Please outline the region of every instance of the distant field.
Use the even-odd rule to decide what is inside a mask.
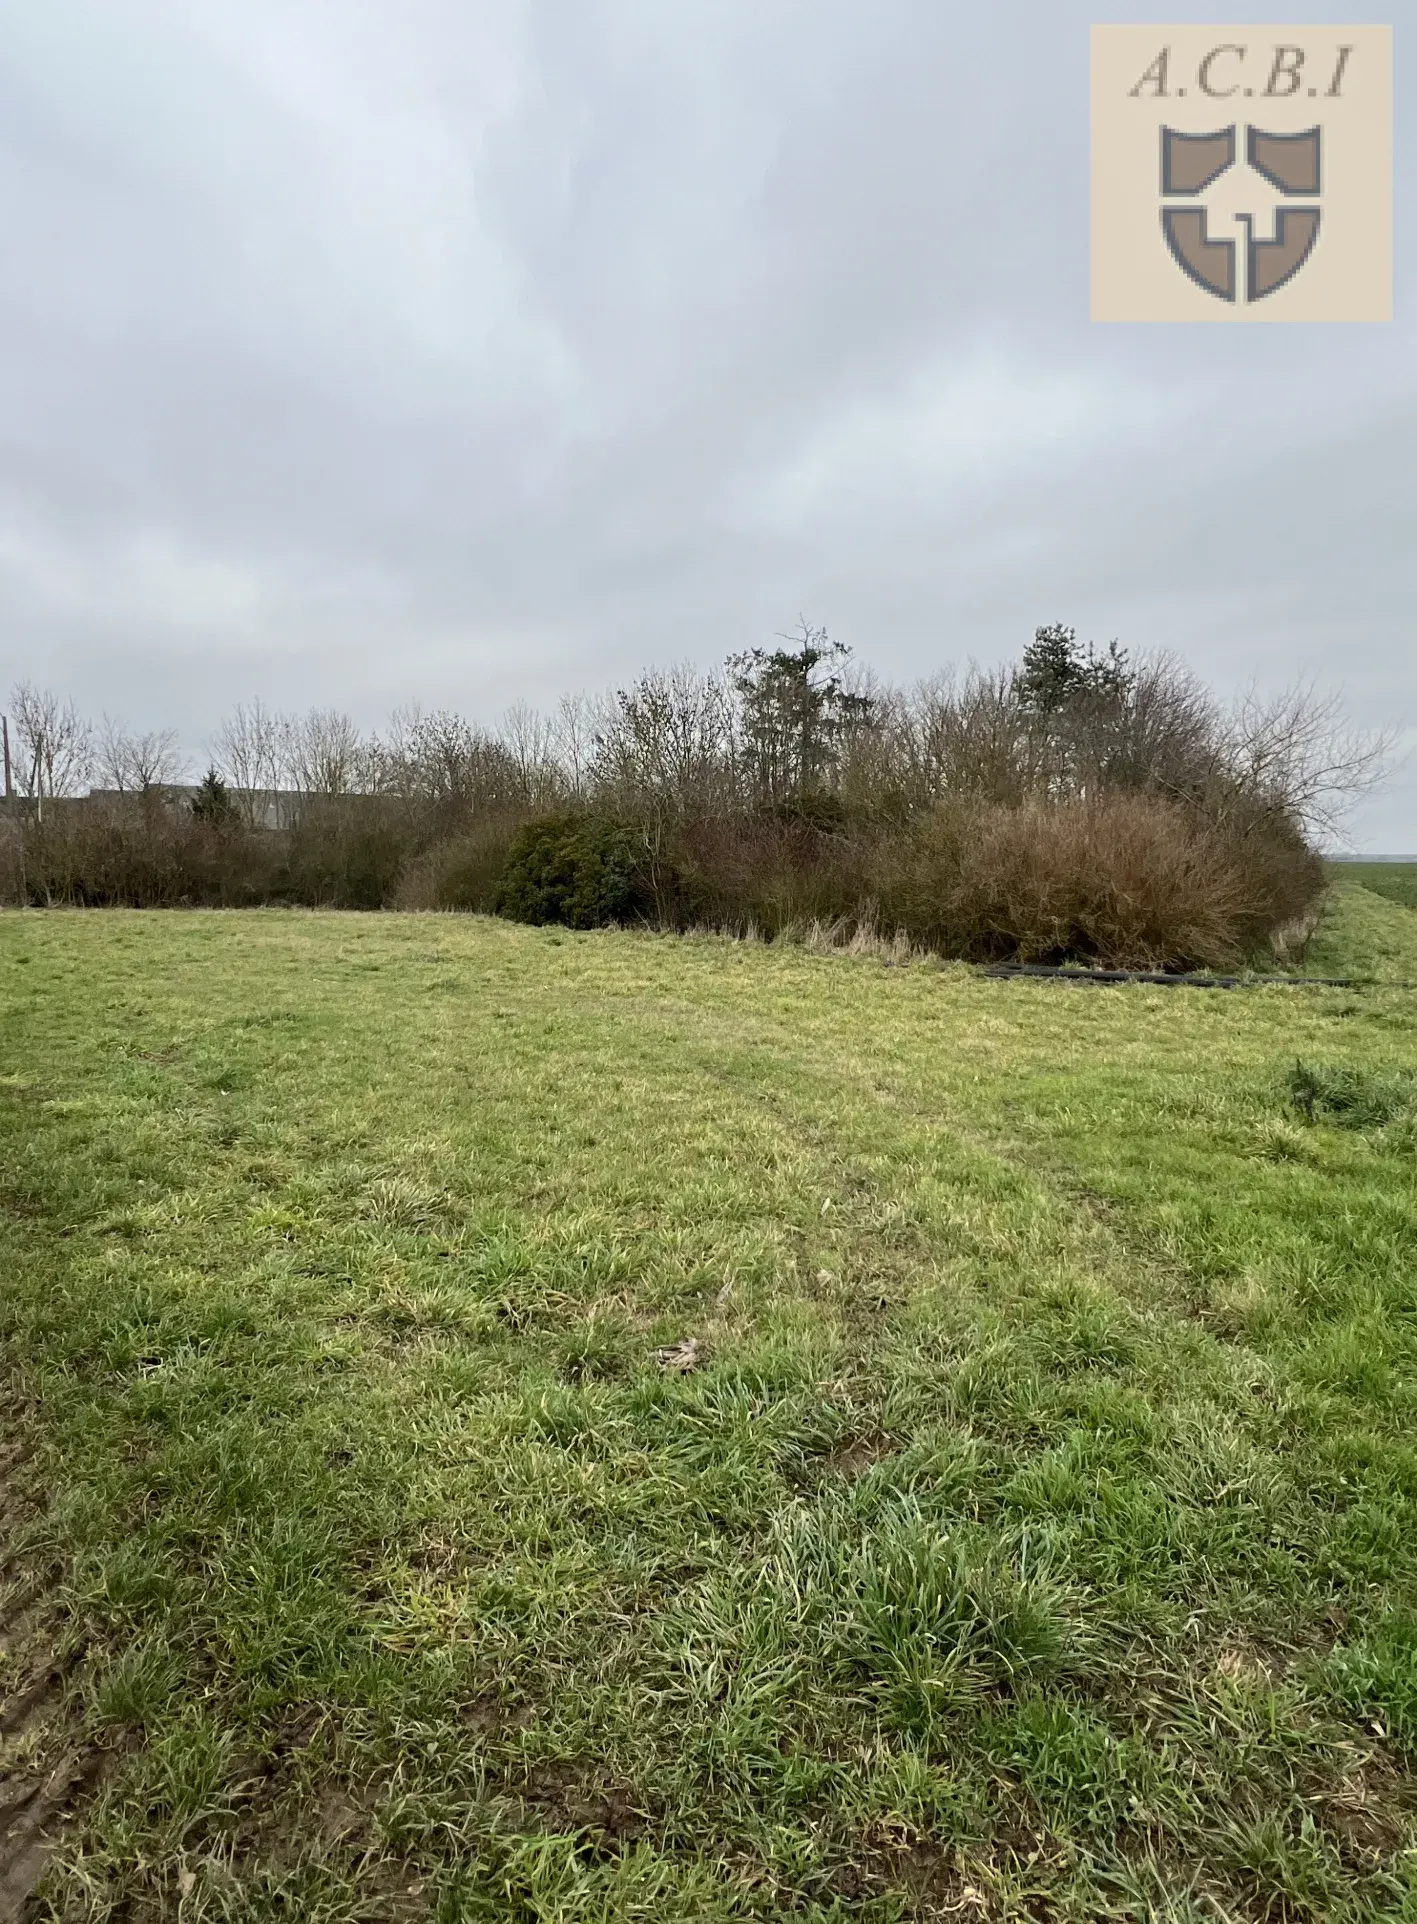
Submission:
[[[1357,883],[1376,893],[1410,908],[1417,908],[1417,863],[1355,863],[1334,864],[1337,873],[1344,879]]]
[[[516,1920],[521,1924],[980,1919],[1347,1920],[1417,1918],[1417,999],[1406,989],[1080,989],[701,939],[534,930],[473,918],[262,913],[0,915],[0,1460],[11,1549],[0,1598],[8,1857],[0,1865],[0,1917],[54,1848],[32,1918],[56,1920]],[[1417,981],[1417,918],[1348,870],[1306,967]]]

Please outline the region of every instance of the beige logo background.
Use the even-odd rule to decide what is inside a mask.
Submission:
[[[1092,34],[1092,316],[1095,321],[1389,321],[1392,310],[1392,92],[1390,27],[1174,26],[1094,26]],[[1290,279],[1260,299],[1246,299],[1246,221],[1257,243],[1277,237],[1276,216],[1286,207],[1320,209],[1319,229],[1310,254]],[[1204,209],[1209,239],[1236,241],[1237,298],[1225,301],[1196,283],[1176,261],[1163,230],[1164,208]],[[1162,129],[1195,136],[1235,129],[1235,161],[1196,196],[1162,192]],[[1287,196],[1249,164],[1251,128],[1263,135],[1294,136],[1318,127],[1322,174],[1316,195]],[[1195,210],[1183,225],[1199,233]]]

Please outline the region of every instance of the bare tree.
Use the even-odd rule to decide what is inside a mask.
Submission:
[[[384,733],[375,745],[375,758],[377,762],[376,785],[379,789],[407,799],[417,792],[417,738],[423,723],[422,711],[416,702],[392,710]]]
[[[45,799],[73,794],[89,776],[93,755],[93,731],[91,725],[78,715],[72,702],[23,680],[11,691],[10,706],[15,725],[16,751],[15,783],[20,793],[30,799],[41,815]]]
[[[586,792],[595,750],[597,732],[603,724],[605,707],[604,701],[583,692],[561,697],[552,720],[554,751],[571,794],[581,798]]]
[[[980,669],[972,664],[961,680],[948,672],[921,684],[904,700],[900,735],[908,795],[914,804],[929,806],[953,797],[1017,804],[1034,791],[1042,778],[1036,766],[1036,746],[1029,730],[1022,726],[1009,669]]]
[[[507,710],[503,720],[501,740],[516,765],[526,802],[534,806],[550,805],[564,798],[564,785],[557,757],[557,732],[551,720],[524,702],[517,702]]]
[[[1140,658],[1117,697],[1095,696],[1080,705],[1074,728],[1079,760],[1089,781],[1097,787],[1152,788],[1183,798],[1193,791],[1196,780],[1223,760],[1224,718],[1213,696],[1184,664],[1170,655],[1160,653]]]
[[[99,735],[96,764],[102,784],[123,794],[147,795],[180,782],[185,772],[185,763],[173,730],[151,731],[140,735],[128,733],[110,717],[105,716]]]
[[[432,808],[436,818],[451,826],[454,819],[486,810],[499,811],[520,806],[524,800],[523,772],[510,747],[453,712],[440,710],[425,715],[413,706],[392,714],[386,740],[379,748],[381,786],[407,800]]]
[[[1381,785],[1392,773],[1398,730],[1356,730],[1343,719],[1341,696],[1336,692],[1321,696],[1311,684],[1297,684],[1275,696],[1265,697],[1252,687],[1236,704],[1230,720],[1227,745],[1235,778],[1248,795],[1286,810],[1309,835],[1340,836],[1345,818],[1358,801]]]
[[[258,698],[248,705],[238,705],[218,730],[212,744],[218,770],[227,780],[238,812],[249,827],[266,819],[271,800],[278,796],[286,781],[285,746],[289,727],[284,718],[268,709]]]
[[[721,680],[683,664],[670,671],[649,671],[606,703],[600,718],[589,773],[595,791],[611,801],[663,819],[689,811],[716,807],[731,809],[738,803],[734,692]]]
[[[367,791],[370,786],[375,760],[352,718],[338,711],[313,709],[307,715],[284,724],[285,758],[297,787],[305,796],[334,797]]]

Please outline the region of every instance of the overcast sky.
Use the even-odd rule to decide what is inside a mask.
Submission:
[[[134,725],[175,727],[195,761],[224,710],[256,694],[274,706],[341,705],[369,727],[410,699],[494,721],[510,702],[614,684],[648,663],[714,662],[809,617],[892,680],[1015,655],[1041,621],[1066,620],[1097,641],[1174,650],[1223,690],[1309,678],[1343,690],[1355,721],[1417,730],[1417,341],[1412,240],[1413,82],[1397,35],[1397,320],[1376,326],[1104,326],[1088,320],[1088,32],[1092,10],[1066,0],[300,0],[0,0],[0,692],[25,675]],[[1398,779],[1354,819],[1358,847],[1417,852],[1417,752]],[[1368,20],[1369,10],[1289,4],[1277,21]],[[1106,16],[1167,22],[1167,5]]]

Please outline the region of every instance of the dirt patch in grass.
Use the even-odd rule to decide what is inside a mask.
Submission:
[[[880,1820],[866,1827],[852,1847],[846,1861],[830,1878],[830,1894],[853,1904],[893,1898],[902,1916],[914,1920],[958,1919],[963,1924],[978,1924],[1006,1916],[1043,1922],[1059,1915],[1046,1897],[1018,1890],[1012,1873],[1054,1853],[1055,1847],[1047,1836],[1019,1823],[1002,1823],[987,1858],[973,1862],[967,1852],[933,1838],[898,1820]],[[1015,1887],[1007,1901],[998,1894],[1000,1877]]]
[[[1319,1821],[1334,1837],[1345,1863],[1360,1874],[1372,1874],[1410,1843],[1417,1804],[1410,1778],[1397,1759],[1379,1745],[1365,1753],[1355,1753],[1352,1766],[1335,1784],[1314,1787],[1313,1798]]]
[[[531,1705],[491,1693],[486,1693],[466,1700],[457,1710],[458,1721],[466,1728],[488,1739],[500,1738],[509,1730],[526,1728],[532,1721],[535,1713]]]
[[[549,1762],[534,1767],[517,1795],[525,1812],[535,1817],[538,1826],[552,1831],[586,1833],[594,1854],[615,1856],[647,1834],[656,1820],[652,1800],[631,1786],[597,1770],[570,1762]]]
[[[20,1548],[10,1551],[0,1569],[0,1924],[20,1919],[57,1843],[89,1801],[113,1760],[84,1738],[71,1689],[84,1660],[84,1643],[54,1601],[55,1574],[39,1553]],[[0,1419],[0,1526],[8,1542],[23,1544],[27,1527],[43,1509],[29,1446],[18,1438],[26,1412],[12,1404]]]
[[[881,1434],[867,1434],[854,1437],[837,1445],[822,1461],[822,1472],[825,1477],[835,1477],[847,1481],[856,1481],[895,1452],[896,1446],[892,1440]]]
[[[958,1917],[963,1920],[986,1919],[997,1914],[984,1892],[959,1868],[956,1855],[927,1839],[916,1838],[906,1842],[863,1841],[858,1854],[831,1878],[831,1894],[852,1904],[893,1895],[905,1901],[905,1915],[922,1918]]]

